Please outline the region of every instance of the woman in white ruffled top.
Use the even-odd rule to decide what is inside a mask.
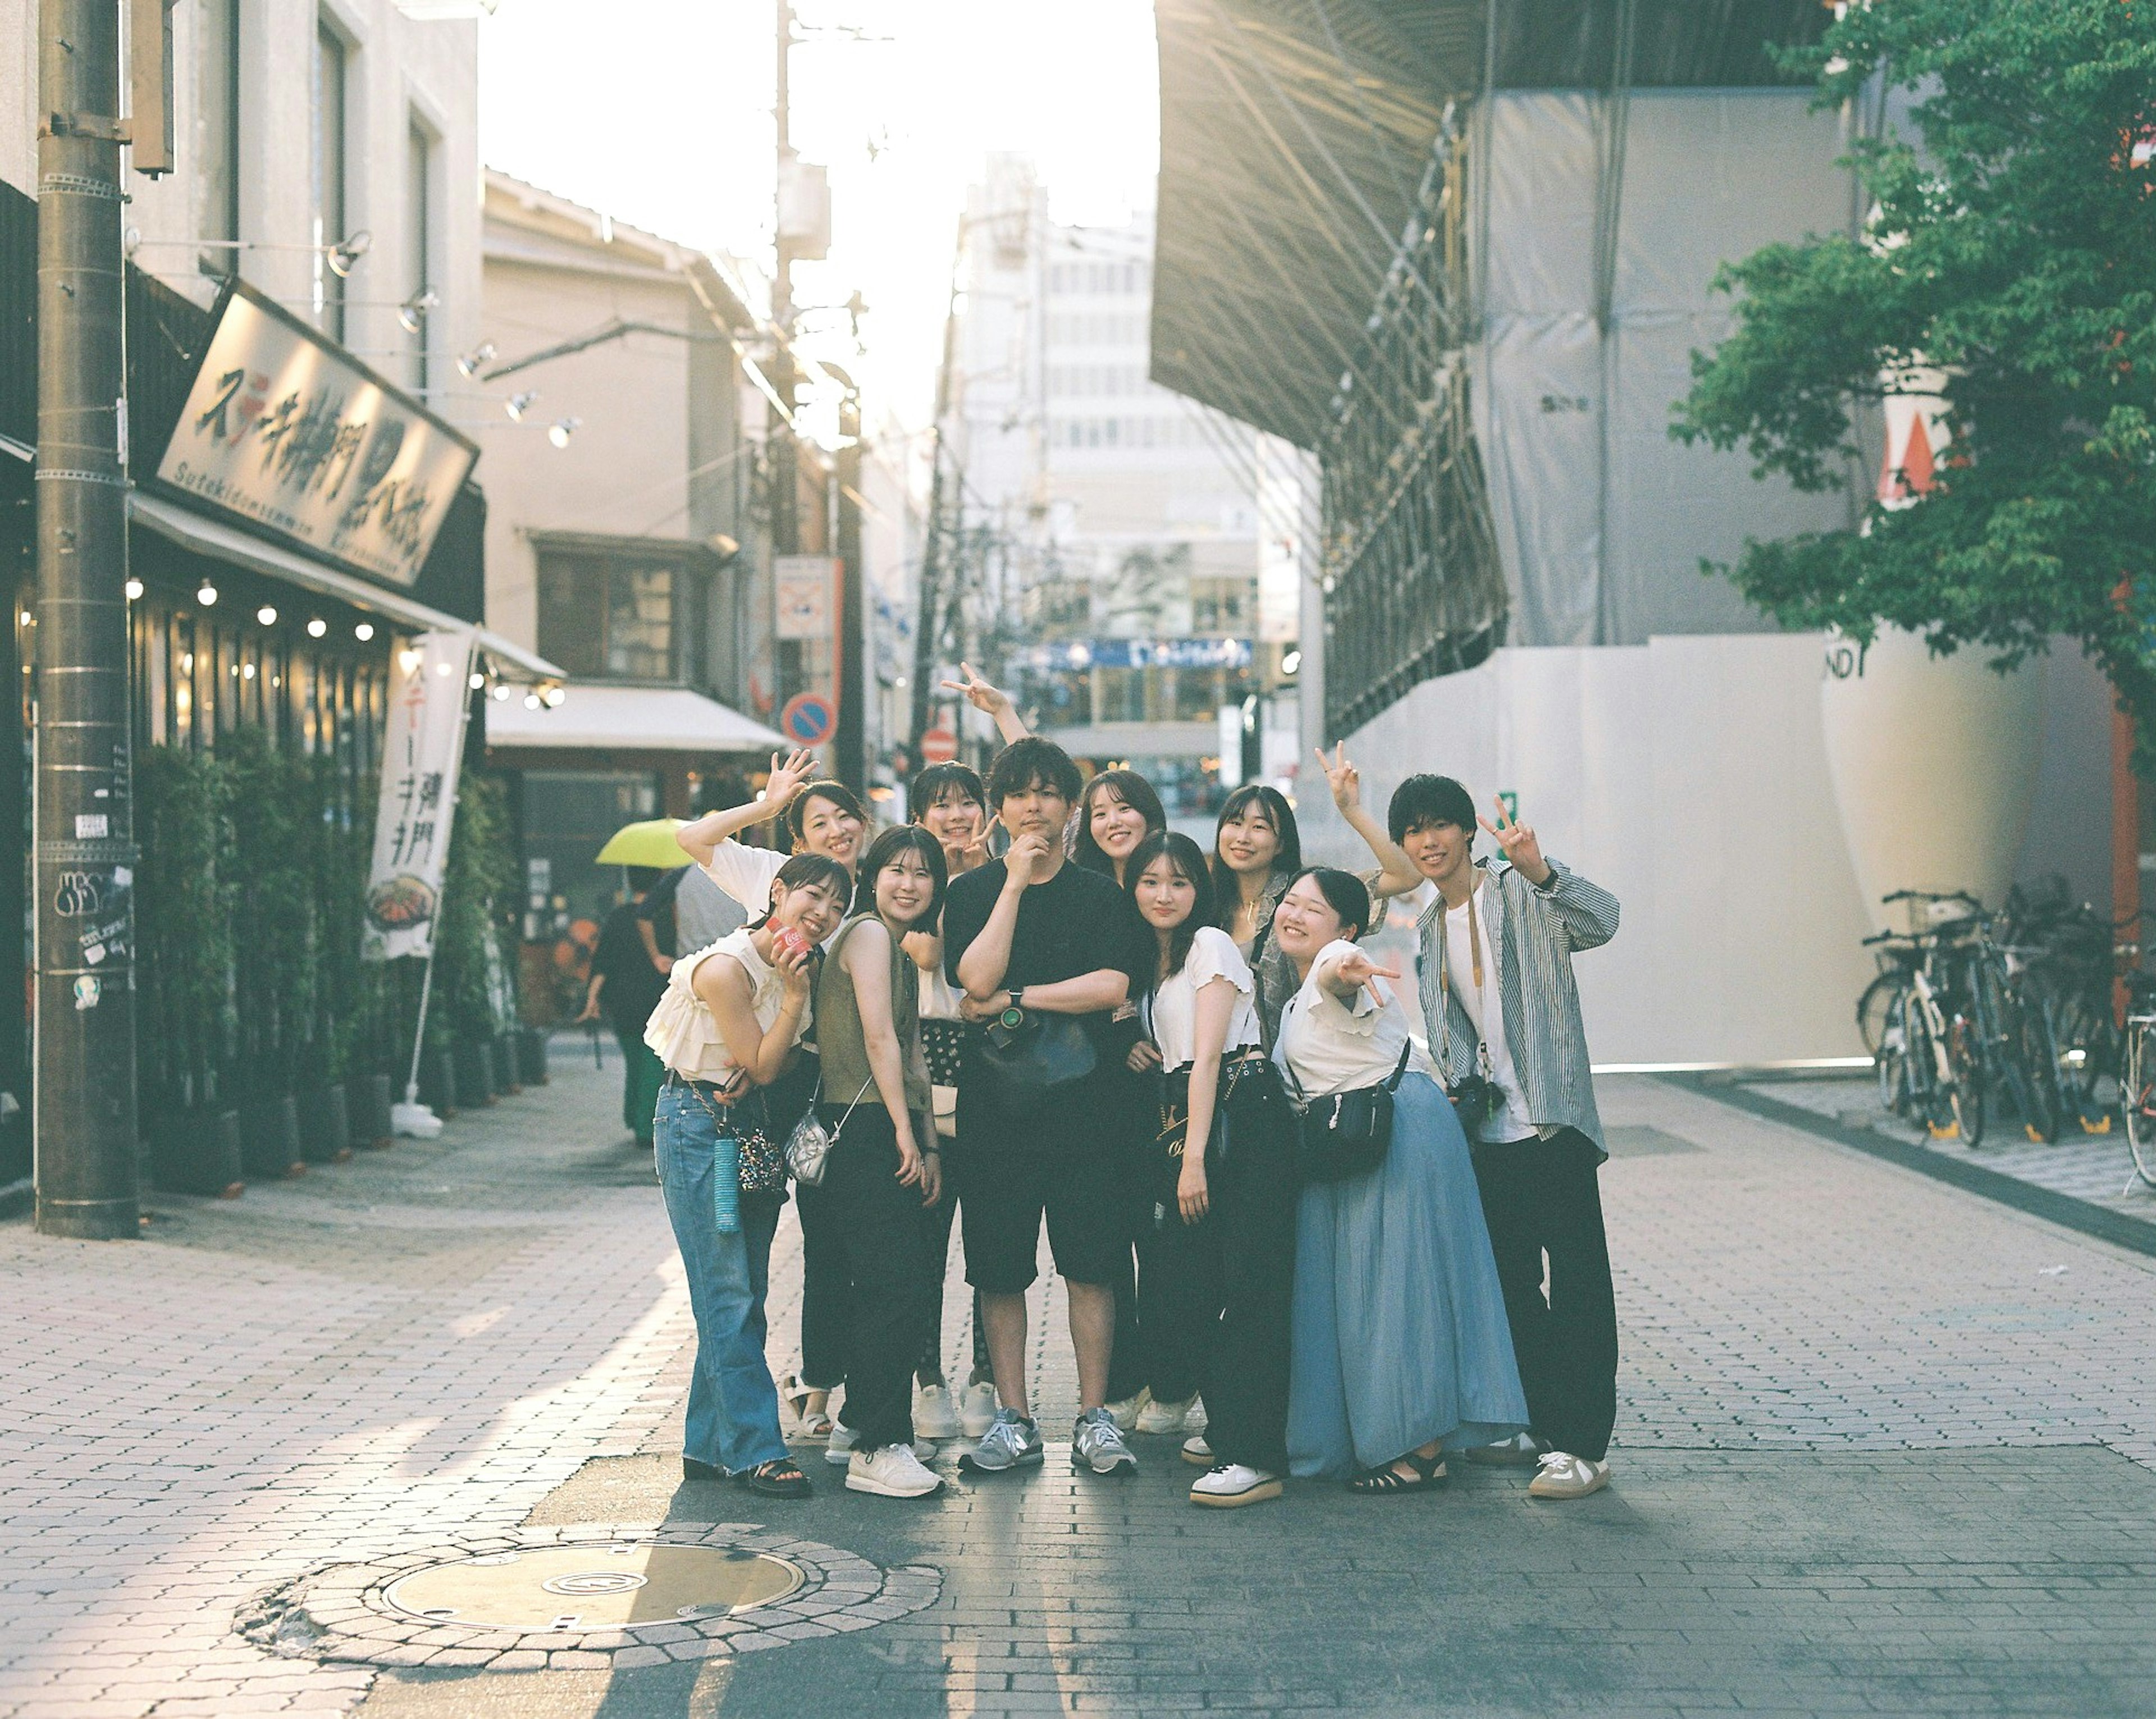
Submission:
[[[1386,979],[1398,978],[1358,947],[1373,910],[1365,885],[1344,871],[1314,867],[1295,878],[1276,909],[1273,931],[1300,984],[1281,1013],[1275,1054],[1292,1092],[1309,1100],[1396,1080],[1389,1147],[1375,1169],[1339,1180],[1312,1180],[1302,1188],[1298,1217],[1287,1440],[1291,1473],[1298,1477],[1344,1476],[1357,1492],[1402,1496],[1445,1480],[1444,1449],[1495,1443],[1527,1428],[1527,1415],[1481,1204],[1464,1134]]]
[[[721,1138],[734,1142],[763,1115],[753,1096],[786,1075],[809,1023],[814,951],[841,921],[852,891],[845,868],[824,855],[799,854],[787,861],[772,880],[764,916],[706,949],[677,960],[644,1037],[667,1069],[654,1121],[658,1173],[685,1271],[699,1340],[687,1407],[683,1466],[687,1479],[732,1478],[757,1491],[776,1496],[806,1496],[810,1485],[786,1451],[778,1419],[777,1390],[765,1360],[765,1297],[769,1255],[783,1188],[743,1193]]]

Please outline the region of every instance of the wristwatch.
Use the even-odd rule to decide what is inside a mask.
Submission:
[[[998,1019],[1005,1029],[1015,1030],[1024,1024],[1023,987],[1010,988],[1009,1003]]]

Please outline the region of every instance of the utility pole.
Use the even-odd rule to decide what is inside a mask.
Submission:
[[[840,593],[837,625],[839,673],[836,688],[835,768],[838,779],[858,793],[866,793],[869,776],[865,721],[868,675],[865,582],[862,540],[861,475],[862,465],[860,394],[850,374],[834,363],[824,362],[822,367],[843,386],[839,411],[839,447],[835,455],[835,541]]]
[[[941,588],[943,553],[944,425],[951,406],[952,382],[955,367],[958,278],[969,222],[963,216],[957,225],[940,365],[937,375],[932,444],[932,477],[916,618],[914,669],[911,685],[909,751],[917,761],[922,736],[930,725],[931,690],[939,663]]]
[[[797,377],[791,348],[794,316],[790,274],[792,259],[787,237],[788,196],[793,154],[790,142],[789,59],[795,33],[793,0],[776,0],[776,170],[774,195],[774,267],[772,319],[778,336],[772,374],[773,387],[788,414],[795,409]],[[772,535],[774,554],[791,555],[798,550],[797,453],[792,423],[782,418],[771,435],[773,498]]]
[[[35,1225],[42,1234],[90,1239],[133,1238],[138,1232],[131,781],[125,472],[121,454],[124,376],[118,6],[114,0],[43,0],[39,12],[38,531],[38,726],[33,883],[36,940]]]

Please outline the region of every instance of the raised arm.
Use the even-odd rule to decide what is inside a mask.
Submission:
[[[891,1009],[892,963],[896,956],[887,929],[879,921],[865,922],[849,935],[840,957],[842,968],[854,991],[867,1058],[877,1095],[891,1120],[901,1162],[897,1179],[906,1186],[920,1183],[923,1168],[905,1094],[905,1061]],[[826,1095],[844,1102],[854,1102],[853,1095]]]
[[[1321,747],[1316,756],[1326,776],[1336,808],[1378,860],[1379,869],[1374,882],[1373,898],[1382,900],[1411,893],[1424,880],[1409,858],[1361,803],[1358,767],[1346,757],[1343,741],[1337,747],[1334,757],[1328,760]]]
[[[808,951],[790,955],[782,951],[773,957],[784,986],[781,1008],[768,1029],[758,1026],[753,1012],[752,990],[746,971],[732,955],[714,954],[696,969],[692,983],[697,996],[711,1011],[730,1055],[752,1084],[767,1086],[780,1077],[791,1060],[808,998]]]
[[[1508,862],[1536,891],[1535,899],[1558,920],[1572,953],[1601,947],[1613,938],[1620,925],[1620,904],[1613,895],[1543,854],[1535,830],[1514,820],[1501,800],[1497,803],[1498,822],[1480,819],[1483,829],[1496,840]]]
[[[1005,745],[1027,736],[1030,731],[1016,711],[1008,694],[981,678],[968,663],[961,662],[960,669],[966,678],[962,681],[944,680],[941,684],[945,690],[961,692],[975,708],[991,716]]]
[[[676,844],[700,866],[709,865],[719,844],[756,824],[779,816],[800,788],[814,777],[816,762],[814,753],[799,749],[782,762],[778,755],[773,754],[771,772],[762,798],[737,807],[711,812],[684,825],[675,834]]]

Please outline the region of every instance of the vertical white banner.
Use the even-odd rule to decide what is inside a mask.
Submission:
[[[473,639],[470,632],[439,632],[418,635],[394,654],[372,865],[366,899],[365,957],[374,960],[430,954],[457,796]]]

